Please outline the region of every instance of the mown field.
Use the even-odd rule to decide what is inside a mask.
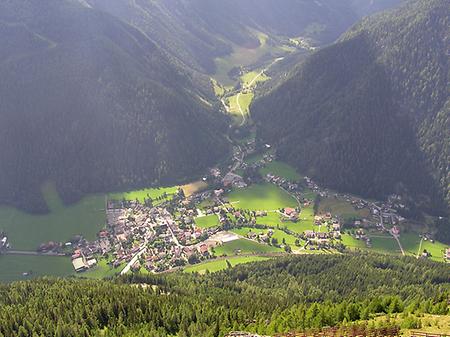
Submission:
[[[297,202],[291,195],[274,185],[267,183],[262,183],[264,184],[253,185],[247,188],[234,190],[229,194],[227,196],[228,200],[232,203],[234,207],[241,209],[256,210],[262,210],[271,211],[286,207],[297,207]]]
[[[197,217],[195,220],[195,223],[197,227],[202,228],[208,228],[215,227],[219,225],[219,219],[217,215],[213,214],[214,215],[209,215],[201,217]]]
[[[184,269],[184,272],[191,273],[197,272],[203,275],[206,271],[213,272],[217,272],[228,268],[227,260],[233,266],[245,263],[264,261],[269,259],[269,257],[257,256],[236,256],[234,257],[229,257],[225,259],[219,259],[211,261],[206,262],[188,267]]]

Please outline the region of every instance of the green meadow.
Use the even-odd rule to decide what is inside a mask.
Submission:
[[[245,162],[250,165],[258,162],[262,160],[263,158],[263,154],[252,154],[244,159]]]
[[[352,204],[344,200],[337,199],[333,197],[329,197],[321,200],[319,206],[319,213],[322,214],[329,212],[344,219],[361,218],[369,217],[370,213],[367,208],[360,210],[355,209]]]
[[[302,177],[293,167],[283,162],[278,161],[274,161],[269,163],[264,167],[260,169],[260,173],[264,176],[268,174],[269,173],[276,175],[291,181],[299,181]]]
[[[272,211],[274,212],[269,212],[268,211],[267,216],[259,217],[256,218],[256,223],[258,224],[265,225],[271,227],[277,227],[277,225],[282,225],[282,223],[280,215],[277,211]]]
[[[293,197],[283,190],[273,184],[265,183],[263,184],[253,185],[247,188],[234,190],[227,196],[230,202],[232,202],[235,207],[240,209],[257,210],[262,210],[271,211],[286,207],[297,207],[297,202]]]
[[[116,268],[111,267],[113,266],[108,265],[108,261],[105,259],[101,259],[98,261],[98,265],[89,270],[85,272],[76,274],[77,278],[78,277],[93,279],[100,279],[112,277],[119,274],[122,270],[124,268],[124,264]]]
[[[300,234],[307,230],[311,230],[318,231],[319,227],[315,225],[314,224],[314,211],[312,206],[308,206],[310,207],[303,207],[299,216],[299,221],[295,222],[286,221],[281,225],[285,227],[293,232]]]
[[[369,235],[371,242],[372,247],[370,248],[371,250],[379,253],[392,254],[401,254],[401,252],[398,244],[396,240],[392,237],[388,235],[376,234],[374,235]]]
[[[259,39],[259,46],[255,48],[248,48],[236,45],[233,45],[233,51],[231,54],[224,57],[216,58],[215,62],[216,66],[216,72],[213,77],[221,84],[227,87],[231,87],[235,85],[235,81],[228,76],[228,72],[237,66],[249,66],[256,63],[260,59],[268,53],[276,49],[267,43],[268,36],[260,32],[255,32],[255,36]]]
[[[260,71],[250,71],[252,72],[248,72],[241,76],[241,82],[244,87],[248,87],[250,84],[254,85],[258,83],[267,81],[269,78],[267,75],[263,73],[261,75]]]
[[[75,274],[71,263],[70,257],[50,256],[17,255],[16,255],[0,255],[0,282],[9,282],[47,276],[65,277]],[[32,272],[29,276],[23,276],[22,273]]]
[[[126,192],[113,193],[108,195],[108,199],[123,200],[121,199],[130,200],[138,200],[143,203],[145,199],[149,198],[156,199],[163,196],[165,192],[169,198],[172,194],[176,194],[179,188],[178,186],[174,186],[170,187],[150,188],[138,190]]]
[[[228,98],[228,102],[227,102],[230,109],[229,112],[230,112],[232,116],[236,117],[238,119],[242,119],[242,115],[239,106],[239,104],[241,108],[244,115],[248,115],[249,113],[249,107],[254,97],[254,95],[251,91],[247,93],[237,94],[232,96]]]
[[[215,247],[214,250],[216,256],[220,256],[227,255],[227,256],[239,254],[257,254],[272,253],[281,252],[283,251],[279,248],[260,243],[246,239],[239,239],[229,242],[223,244],[223,245]]]
[[[65,242],[75,235],[81,234],[89,240],[95,239],[97,232],[105,226],[105,197],[101,195],[94,195],[86,197],[77,203],[69,206],[64,205],[59,196],[53,184],[47,184],[43,187],[42,192],[50,210],[48,214],[41,215],[31,214],[9,207],[0,207],[0,231],[5,231],[9,238],[12,248],[16,250],[22,250],[35,251],[41,243],[50,241]]]
[[[347,247],[351,249],[366,249],[367,247],[364,241],[363,240],[359,240],[349,234],[342,234],[341,236],[341,240],[343,244]]]
[[[287,234],[281,230],[275,229],[273,229],[273,233],[272,237],[276,239],[280,245],[281,243],[282,245],[284,239],[286,244],[293,246],[295,245],[296,237],[292,235]],[[243,228],[238,228],[231,230],[233,232],[237,234],[245,237],[248,233],[252,232],[258,234],[262,233],[263,234],[267,234],[269,230],[267,229],[261,229],[246,227],[241,227]]]
[[[195,220],[196,227],[197,226],[201,228],[208,228],[215,227],[219,225],[219,220],[217,215],[213,214],[214,215],[209,215],[201,217],[197,217]]]
[[[233,267],[240,264],[254,262],[264,261],[269,259],[269,257],[255,256],[239,256],[235,257],[230,257],[226,259],[221,259],[209,261],[199,264],[188,267],[184,269],[184,272],[191,273],[197,272],[203,274],[207,271],[211,272],[215,272],[229,268],[228,267],[227,262],[228,260]]]

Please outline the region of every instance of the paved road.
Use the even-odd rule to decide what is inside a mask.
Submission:
[[[148,241],[147,243],[147,239],[145,242],[141,247],[139,251],[128,263],[121,272],[120,275],[124,275],[124,274],[128,273],[134,263],[139,259],[142,254],[146,251],[147,247],[146,248]]]
[[[400,241],[397,235],[395,235],[391,230],[387,231],[390,233],[397,242],[403,256],[405,256],[405,253]],[[384,225],[383,218],[381,214],[381,209],[380,212],[379,217],[381,226],[383,230],[387,230],[386,229]]]

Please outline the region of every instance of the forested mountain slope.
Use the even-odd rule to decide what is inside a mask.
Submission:
[[[220,131],[224,127],[223,118],[199,97],[208,95],[194,79],[190,72],[173,64],[167,55],[139,31],[108,14],[84,7],[75,1],[38,0],[0,2],[0,159],[0,204],[6,203],[32,210],[46,210],[40,194],[40,186],[44,181],[53,180],[65,201],[75,200],[84,194],[143,185],[147,186],[156,181],[168,181],[187,177],[214,163],[226,153],[227,145]]]
[[[427,313],[438,315],[450,315],[448,303],[450,271],[445,265],[412,258],[394,258],[364,255],[355,256],[315,255],[278,259],[258,264],[242,265],[219,273],[202,276],[182,274],[141,276],[133,275],[112,282],[102,281],[62,280],[44,279],[31,282],[20,282],[9,285],[0,285],[0,336],[14,337],[19,336],[138,336],[164,337],[168,336],[209,337],[223,336],[232,330],[247,330],[265,335],[279,332],[298,331],[307,328],[329,326],[352,322],[386,314],[404,313],[405,321],[415,324],[417,318],[411,314],[421,315]]]
[[[402,0],[344,0],[340,1],[322,0],[316,1],[294,0],[227,0],[223,1],[195,0],[188,1],[174,0],[84,0],[91,6],[108,12],[137,27],[183,63],[203,71],[214,72],[215,66],[213,58],[229,54],[234,46],[256,47],[260,43],[257,34],[263,33],[273,37],[296,37],[301,36],[312,39],[321,44],[332,42],[362,16],[398,4]]]
[[[393,192],[411,196],[417,204],[440,213],[445,210],[444,196],[449,197],[450,130],[449,119],[449,83],[450,21],[447,0],[414,0],[398,9],[365,19],[354,27],[336,43],[314,54],[287,80],[255,103],[252,107],[253,116],[260,127],[259,136],[266,141],[277,144],[279,156],[295,165],[306,174],[333,188],[373,197],[382,198]]]

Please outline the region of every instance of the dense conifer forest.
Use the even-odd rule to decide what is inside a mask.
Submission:
[[[448,46],[449,28],[448,1],[438,0],[427,1],[413,0],[395,10],[372,16],[359,22],[336,43],[317,52],[308,59],[283,83],[252,105],[253,116],[258,122],[260,136],[266,141],[278,145],[280,157],[295,165],[302,171],[330,187],[378,198],[383,198],[392,193],[408,196],[415,204],[429,212],[443,214],[448,210],[449,134],[448,84],[449,80]]]
[[[10,204],[27,210],[45,212],[46,206],[41,194],[41,185],[47,181],[53,181],[65,202],[70,203],[89,193],[116,191],[138,186],[150,186],[155,183],[175,182],[196,175],[228,154],[228,145],[221,131],[227,127],[226,118],[208,104],[213,94],[210,86],[205,88],[195,74],[173,62],[167,54],[137,29],[105,13],[88,8],[71,1],[47,1],[3,1],[0,5],[0,37],[2,62],[0,68],[0,204]]]
[[[107,281],[46,279],[30,282],[20,282],[0,286],[0,336],[14,337],[19,336],[150,336],[154,337],[169,336],[214,337],[223,336],[231,330],[246,330],[267,334],[298,330],[311,327],[333,326],[368,319],[380,314],[402,313],[409,328],[416,325],[413,314],[426,313],[449,315],[450,271],[447,265],[411,258],[393,258],[386,256],[360,254],[356,255],[324,255],[283,258],[265,262],[243,265],[217,273],[204,275],[179,273],[155,276],[133,275]]]

